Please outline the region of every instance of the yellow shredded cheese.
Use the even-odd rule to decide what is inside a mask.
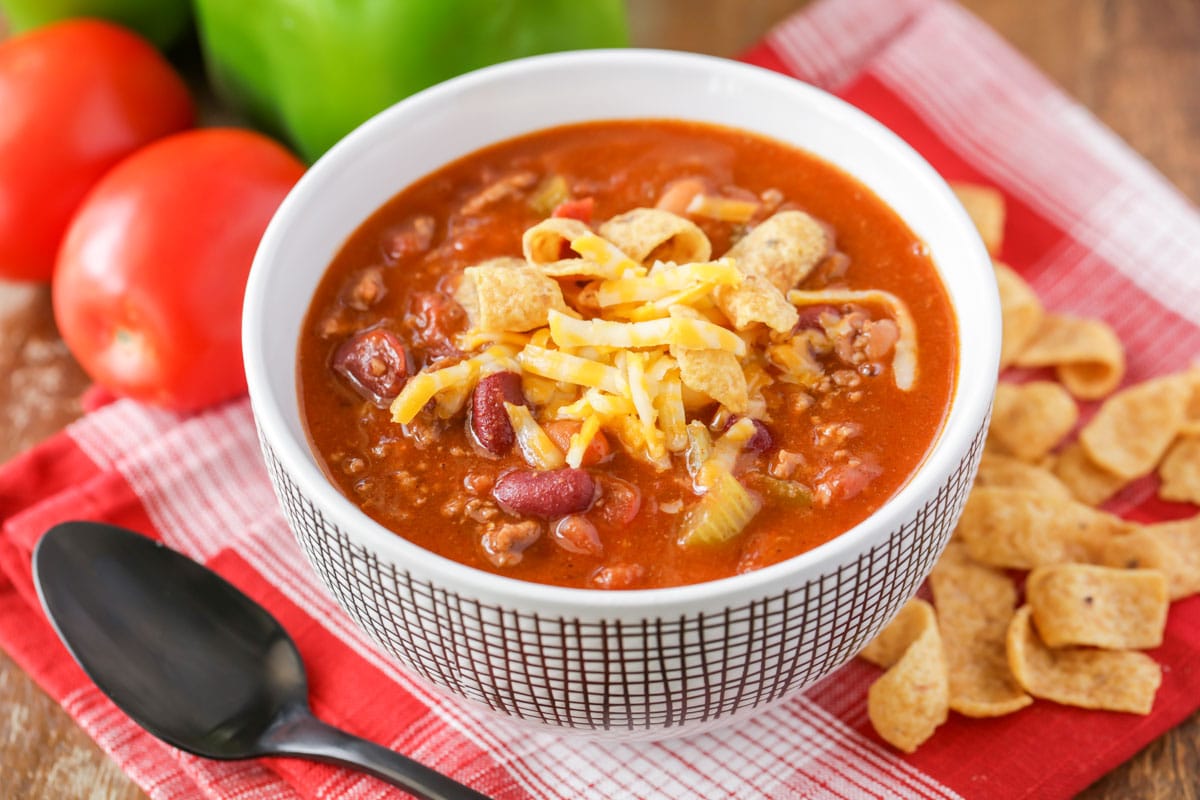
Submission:
[[[558,351],[529,345],[517,355],[517,360],[523,369],[533,374],[559,381],[563,381],[577,385],[600,389],[615,394],[623,394],[626,390],[626,382],[620,371],[613,367],[600,362]]]
[[[742,223],[748,222],[758,210],[760,206],[758,202],[721,197],[701,193],[694,195],[686,208],[686,214],[704,217],[727,222]]]
[[[568,451],[566,455],[566,462],[569,467],[577,468],[581,466],[583,457],[587,449],[595,438],[601,427],[601,417],[596,414],[591,414],[584,421],[580,430],[571,435]]]
[[[411,422],[431,398],[445,390],[465,386],[472,389],[484,365],[500,360],[512,358],[513,348],[495,345],[477,356],[436,371],[420,373],[410,378],[403,389],[393,401],[390,407],[393,421],[403,424]]]
[[[601,308],[634,302],[656,301],[685,291],[705,293],[718,284],[735,286],[741,283],[743,276],[731,259],[722,259],[714,262],[688,264],[666,269],[652,269],[650,274],[602,281],[598,287],[597,300]]]
[[[528,407],[504,402],[504,406],[513,428],[517,445],[528,465],[541,470],[555,469],[563,466],[565,462],[563,453],[539,424],[534,419]]]
[[[466,331],[456,336],[455,344],[458,349],[464,352],[470,352],[484,345],[499,344],[511,346],[519,350],[530,342],[531,338],[528,334],[506,331],[477,331]]]
[[[657,383],[646,374],[646,355],[642,353],[629,353],[625,358],[630,395],[642,426],[642,434],[651,457],[660,458],[665,455],[665,444],[663,435],[656,426],[658,414],[653,399],[657,394]]]
[[[687,421],[682,395],[682,386],[676,370],[672,370],[667,376],[660,380],[655,403],[661,428],[664,434],[666,449],[673,453],[680,453],[686,449],[688,442],[686,430]]]
[[[881,290],[830,290],[810,291],[790,290],[786,298],[795,305],[854,303],[878,303],[887,307],[899,329],[899,338],[893,348],[892,373],[897,387],[904,391],[910,391],[915,384],[917,371],[917,353],[916,326],[904,302],[892,293]]]
[[[590,389],[578,400],[573,403],[558,408],[557,417],[561,419],[573,419],[584,421],[590,416],[594,415],[599,416],[603,421],[622,416],[632,416],[636,414],[636,410],[632,402],[628,397],[609,394],[596,389]]]
[[[549,318],[550,335],[560,347],[577,347],[589,345],[600,345],[625,349],[659,347],[674,345],[687,348],[725,350],[742,357],[746,351],[745,342],[732,331],[710,322],[677,316],[666,319],[632,323],[615,322],[600,319],[579,320],[551,311]]]
[[[588,261],[596,265],[597,269],[589,271],[589,275],[610,279],[617,279],[627,276],[645,275],[645,268],[638,264],[608,240],[589,232],[570,239],[570,248]]]

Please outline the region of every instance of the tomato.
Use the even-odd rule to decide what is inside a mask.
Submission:
[[[53,278],[54,314],[66,344],[92,378],[118,394],[179,410],[193,410],[237,395],[245,391],[239,336],[242,298],[253,255],[271,216],[305,168],[278,143],[250,131],[212,128],[179,133],[150,145],[118,165],[98,183],[80,208],[65,237]]]
[[[49,280],[62,235],[84,195],[109,168],[144,144],[193,124],[193,105],[186,86],[164,58],[147,42],[118,25],[92,20],[79,20],[55,24],[0,43],[0,277],[21,280]]]

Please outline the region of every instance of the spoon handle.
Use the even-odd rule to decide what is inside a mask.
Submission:
[[[359,769],[426,800],[491,800],[489,797],[407,757],[369,741],[349,734],[318,719],[306,708],[292,710],[266,733],[262,741],[270,755],[295,756]]]

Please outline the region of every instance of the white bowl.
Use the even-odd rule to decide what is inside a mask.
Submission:
[[[652,738],[691,733],[735,719],[807,687],[855,655],[914,593],[948,540],[970,486],[982,447],[997,371],[1000,336],[998,299],[989,259],[970,221],[945,183],[912,149],[868,116],[822,91],[767,71],[725,60],[677,53],[625,50],[548,55],[494,66],[433,87],[379,114],[346,137],[308,172],[283,203],[262,240],[249,280],[245,302],[243,344],[251,401],[269,471],[284,510],[307,556],[335,598],[387,653],[447,691],[513,718],[600,736]],[[871,187],[928,246],[956,311],[960,338],[958,376],[950,412],[930,454],[907,484],[869,519],[824,545],[780,564],[720,581],[675,588],[614,592],[545,586],[486,573],[430,553],[370,520],[324,477],[307,443],[297,400],[296,353],[303,319],[317,283],[346,238],[382,204],[417,179],[483,146],[534,130],[579,121],[636,117],[689,119],[740,127],[798,146],[833,163]]]

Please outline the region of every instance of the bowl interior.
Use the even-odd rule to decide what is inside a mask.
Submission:
[[[596,119],[677,118],[743,128],[798,146],[842,168],[874,190],[928,245],[957,315],[960,338],[958,379],[950,415],[929,458],[907,486],[867,522],[809,553],[759,573],[802,562],[822,563],[878,527],[883,535],[900,523],[906,496],[920,497],[955,469],[986,414],[994,387],[1000,331],[996,292],[988,258],[968,218],[944,182],[908,146],[866,115],[812,87],[753,67],[704,56],[629,50],[583,52],[537,57],[486,69],[427,90],[378,115],[345,139],[314,166],[291,193],[271,223],[257,255],[247,291],[243,339],[251,397],[262,432],[307,491],[373,542],[408,559],[425,560],[443,575],[468,569],[473,584],[521,583],[446,562],[391,534],[352,507],[323,477],[307,444],[298,404],[295,363],[300,328],[317,283],[342,243],[369,215],[408,184],[448,162],[494,142],[542,128]],[[596,592],[537,586],[544,598],[567,600],[574,594]],[[747,585],[763,578],[752,573],[723,581]],[[646,591],[686,596],[690,587]]]

